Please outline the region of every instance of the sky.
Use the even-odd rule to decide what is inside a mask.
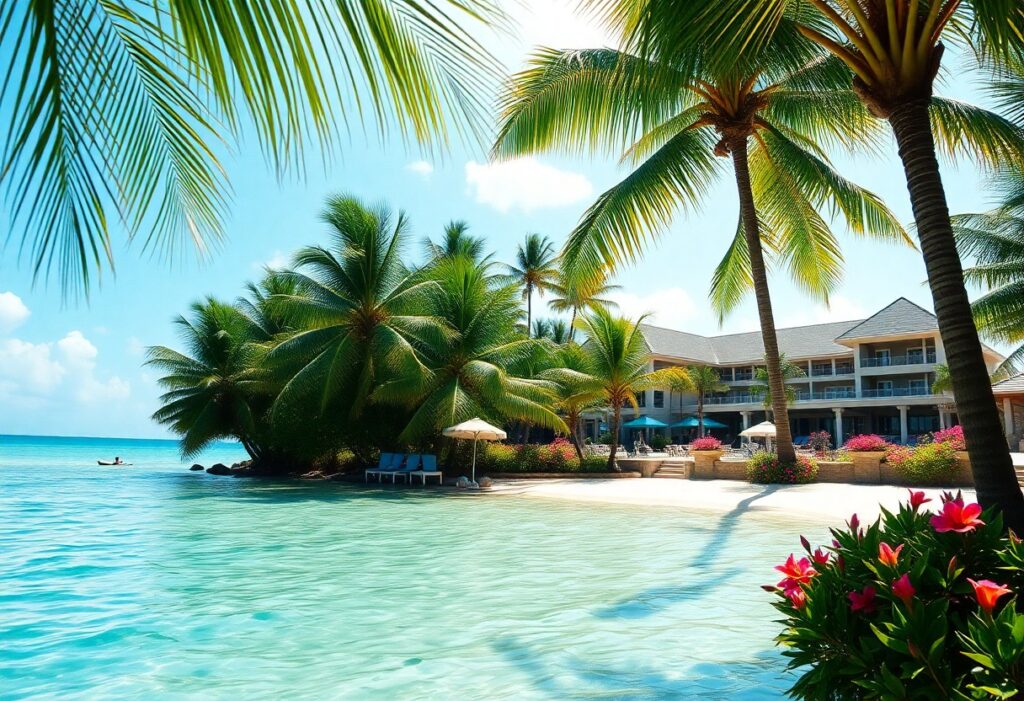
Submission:
[[[458,145],[438,160],[395,143],[380,145],[373,136],[353,140],[326,170],[314,153],[306,177],[278,180],[255,147],[242,144],[223,161],[234,191],[226,242],[207,260],[192,258],[170,261],[132,247],[117,246],[117,275],[106,275],[87,303],[64,300],[56,283],[34,282],[29,264],[17,256],[18,231],[0,255],[0,434],[81,435],[132,437],[169,437],[168,431],[148,418],[160,404],[156,373],[144,366],[146,346],[177,344],[172,319],[207,294],[231,301],[266,265],[281,267],[299,247],[327,240],[318,216],[327,195],[346,192],[405,211],[411,220],[414,241],[440,235],[445,222],[466,219],[473,234],[485,237],[499,260],[509,260],[527,232],[542,232],[560,244],[595,198],[627,173],[612,155],[574,158],[547,155],[498,163],[489,162],[483,149]],[[756,308],[751,298],[720,325],[706,303],[711,274],[733,234],[738,210],[734,188],[726,177],[714,188],[701,210],[680,216],[637,265],[619,270],[614,281],[623,287],[614,297],[623,313],[631,317],[650,312],[649,323],[704,334],[757,330]],[[843,235],[845,280],[827,307],[809,300],[780,273],[770,279],[777,326],[865,318],[901,296],[932,309],[923,263],[917,251]],[[604,31],[572,11],[573,0],[526,0],[511,11],[519,29],[516,38],[487,38],[488,45],[511,71],[522,66],[532,47],[586,48],[613,44]],[[904,223],[912,220],[905,183],[893,143],[879,157],[834,155],[833,164],[846,176],[881,195]],[[982,175],[969,165],[942,164],[951,212],[980,211],[991,203]],[[977,100],[971,75],[958,70],[947,54],[944,96]],[[0,201],[0,226],[8,230],[9,203]],[[544,314],[544,300],[534,301],[535,314]],[[417,245],[411,246],[410,258],[421,254]]]

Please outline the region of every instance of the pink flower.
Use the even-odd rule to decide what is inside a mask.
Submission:
[[[876,611],[876,591],[873,585],[866,585],[861,592],[852,591],[847,594],[850,601],[851,611],[856,612],[860,612],[866,615],[870,615]]]
[[[776,566],[775,569],[785,575],[784,579],[779,582],[778,586],[784,590],[788,595],[791,590],[799,590],[799,584],[808,583],[817,573],[817,572],[807,557],[796,560],[795,556],[791,554],[783,565]]]
[[[989,580],[976,581],[968,578],[968,582],[973,586],[976,598],[980,607],[983,609],[986,614],[990,615],[995,607],[999,598],[1007,594],[1012,593],[1012,590],[1003,585],[998,584]]]
[[[950,532],[965,533],[973,531],[978,525],[985,525],[985,522],[978,518],[982,511],[982,507],[975,503],[964,505],[962,499],[951,499],[944,502],[941,512],[931,517],[930,522],[937,533]]]
[[[912,600],[916,592],[910,580],[909,575],[905,573],[892,584],[892,591],[895,596],[903,601],[909,609],[912,605]]]
[[[855,535],[860,524],[859,519],[855,512],[851,517],[848,523],[850,529]]]
[[[951,501],[959,503],[962,506],[964,502],[963,501],[962,491],[958,490],[957,494],[955,495],[948,491],[945,491],[941,494],[940,499],[943,504]]]
[[[818,565],[824,565],[828,563],[830,558],[830,553],[824,551],[820,548],[817,548],[814,552],[812,556],[814,563]]]
[[[919,507],[925,503],[932,501],[930,498],[926,498],[924,491],[918,491],[908,490],[910,494],[910,498],[909,503],[912,509],[916,511]]]
[[[808,540],[805,536],[801,535],[800,540],[801,544],[805,551],[810,552],[810,544]]]
[[[786,591],[785,594],[795,609],[801,609],[806,605],[806,593],[801,588],[797,587]]]
[[[885,541],[879,543],[878,558],[881,563],[891,567],[896,567],[900,553],[904,547],[901,543],[894,551]]]

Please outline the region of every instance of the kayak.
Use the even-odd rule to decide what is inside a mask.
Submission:
[[[131,466],[131,463],[116,463],[111,461],[107,461],[97,460],[98,465],[103,466]]]

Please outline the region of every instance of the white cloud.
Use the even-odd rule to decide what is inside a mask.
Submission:
[[[493,207],[502,212],[507,212],[515,208],[528,212],[538,209],[565,206],[590,198],[594,187],[583,174],[562,170],[542,163],[531,157],[484,164],[471,161],[465,164],[466,181],[476,201]]]
[[[252,268],[261,272],[266,269],[275,270],[282,270],[288,267],[290,263],[289,256],[280,250],[275,250],[269,259],[264,261],[257,261],[252,263]]]
[[[25,321],[31,313],[20,297],[9,291],[0,293],[0,333],[6,333],[11,331]]]
[[[419,160],[408,163],[405,167],[406,170],[412,172],[425,178],[427,178],[432,174],[434,169],[431,163],[423,160]]]
[[[814,304],[802,309],[792,311],[777,317],[777,326],[784,327],[863,319],[869,316],[869,312],[858,302],[842,295],[836,295],[831,298],[828,308],[823,304]]]
[[[618,314],[634,320],[643,314],[649,313],[646,322],[656,325],[685,331],[689,322],[693,321],[699,313],[699,308],[687,292],[678,286],[659,290],[643,295],[621,291],[612,293],[607,296],[618,305]]]
[[[562,49],[615,47],[617,43],[612,35],[602,28],[596,18],[589,17],[578,9],[578,0],[526,0],[521,3],[512,3],[509,11],[518,24],[520,37],[531,48],[538,45]]]
[[[128,354],[134,357],[140,357],[144,355],[146,350],[146,347],[141,340],[134,336],[130,336],[127,341],[127,347],[126,349]]]
[[[32,343],[17,339],[0,339],[0,397],[7,401],[26,399],[69,397],[82,404],[127,399],[131,393],[130,383],[117,376],[102,378],[97,376],[96,365],[99,350],[79,331],[73,330],[55,343]]]

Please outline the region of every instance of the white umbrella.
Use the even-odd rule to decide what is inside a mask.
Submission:
[[[776,435],[776,427],[771,421],[766,421],[741,431],[740,435],[746,437],[769,437],[774,438]]]
[[[478,418],[475,418],[444,429],[442,432],[445,437],[463,439],[473,439],[472,480],[475,484],[475,472],[476,444],[477,440],[503,440],[507,438],[506,432]]]

